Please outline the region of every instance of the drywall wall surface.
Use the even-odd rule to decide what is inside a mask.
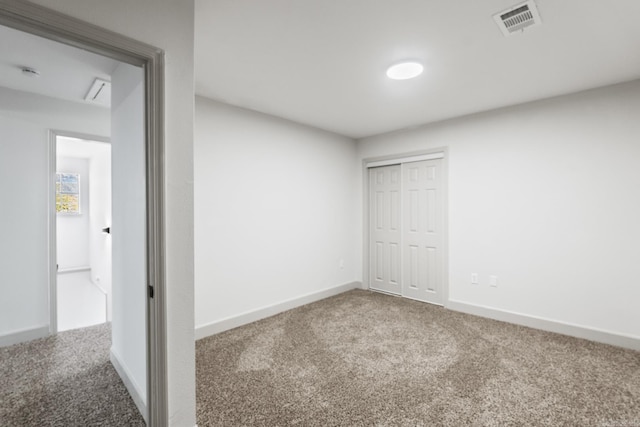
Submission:
[[[31,93],[0,87],[0,114],[14,118],[38,124],[45,128],[101,136],[108,136],[110,131],[110,112],[108,108],[100,107],[85,103],[67,101]]]
[[[80,213],[74,214],[57,213],[56,218],[56,241],[57,247],[56,251],[58,270],[63,271],[69,269],[90,267],[89,221],[90,217],[90,191],[89,159],[75,157],[57,156],[56,167],[58,173],[67,173],[78,174],[80,186]]]
[[[192,427],[195,423],[195,365],[193,279],[193,139],[194,67],[193,49],[194,37],[194,0],[144,0],[132,2],[127,0],[114,0],[107,2],[96,0],[37,0],[33,2],[163,49],[165,56],[165,180],[166,245],[168,370],[169,416],[171,425]]]
[[[2,257],[0,267],[9,272],[0,287],[0,301],[8,306],[0,315],[0,335],[11,334],[35,330],[49,325],[48,223],[49,155],[49,129],[109,136],[110,110],[7,89],[0,87],[0,125],[3,174],[0,192],[4,200],[14,200],[15,209],[2,209],[2,222],[8,231],[2,234],[2,250],[9,255]],[[42,334],[23,335],[29,340]],[[5,287],[12,289],[5,293]]]
[[[48,192],[48,149],[47,130],[26,122],[8,118],[0,115],[0,194],[3,200],[0,216],[0,269],[2,276],[0,283],[0,337],[49,325],[48,287],[49,279],[48,264],[48,224],[49,212],[47,196]]]
[[[353,281],[359,267],[355,263],[356,244],[355,231],[356,192],[353,183],[358,172],[353,166],[356,154],[354,140],[269,116],[233,107],[201,97],[196,97],[195,168],[196,327],[202,326]]]
[[[112,122],[111,137],[113,165],[112,176],[112,292],[112,351],[118,358],[119,363],[130,376],[131,380],[142,399],[146,402],[146,282],[146,213],[144,103],[144,74],[142,68],[126,64],[119,64],[112,74]]]
[[[358,142],[359,159],[438,147],[448,147],[449,181],[449,295],[452,300],[640,338],[640,287],[637,282],[640,275],[640,194],[638,190],[640,149],[640,82],[636,81],[424,126],[418,129],[363,139]],[[480,284],[474,287],[470,284],[471,273],[478,273]],[[498,287],[489,287],[489,275],[498,276]]]

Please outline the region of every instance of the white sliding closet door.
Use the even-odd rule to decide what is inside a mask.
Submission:
[[[437,158],[428,160],[410,161],[394,165],[369,168],[369,288],[439,305],[444,305],[445,261],[444,199],[444,187],[443,158]]]
[[[370,288],[394,294],[401,294],[401,169],[400,164],[382,167],[373,168],[369,170],[370,196],[370,252],[369,266]]]
[[[444,303],[443,291],[444,257],[443,251],[444,235],[442,165],[442,159],[403,163],[403,180],[402,184],[403,208],[402,238],[403,242],[403,278],[402,295],[406,297],[440,305]]]

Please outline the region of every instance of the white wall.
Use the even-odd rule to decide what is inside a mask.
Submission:
[[[144,74],[142,68],[120,63],[111,76],[112,88],[112,123],[111,138],[113,166],[112,171],[112,307],[112,353],[125,371],[135,390],[129,391],[146,406],[146,214],[144,100]]]
[[[108,109],[75,103],[8,89],[0,88],[0,136],[1,171],[0,194],[4,200],[15,200],[16,209],[1,209],[0,218],[3,228],[0,243],[0,271],[4,271],[0,285],[0,345],[43,336],[49,332],[48,214],[49,165],[48,161],[49,129],[109,136],[110,113]]]
[[[48,199],[48,159],[47,155],[48,143],[46,129],[28,122],[11,119],[0,114],[0,194],[2,201],[0,212],[0,282],[0,338],[24,331],[40,329],[43,334],[48,333],[49,317],[48,292]],[[2,345],[13,343],[0,340]]]
[[[57,156],[56,165],[57,173],[73,173],[79,175],[80,185],[80,214],[57,214],[56,219],[57,248],[56,253],[59,272],[68,269],[90,267],[89,221],[90,217],[90,191],[89,159],[85,158]]]
[[[640,275],[640,198],[638,188],[640,181],[640,119],[640,81],[637,81],[428,125],[415,130],[363,139],[358,144],[359,159],[437,147],[449,147],[449,275],[450,299],[457,301],[640,338],[640,287],[637,282]],[[480,273],[480,286],[470,286],[470,273]],[[488,287],[488,275],[498,275],[498,288]]]
[[[196,328],[308,294],[354,281],[360,266],[355,264],[357,195],[353,184],[359,171],[353,167],[356,157],[354,140],[269,116],[233,107],[196,96],[195,167],[195,202]],[[340,268],[340,260],[344,261],[344,268]]]
[[[67,101],[21,91],[0,87],[0,114],[33,123],[37,123],[42,127],[47,129],[64,130],[100,136],[108,136],[110,131],[110,109],[84,103]]]
[[[134,2],[127,0],[114,0],[107,2],[99,0],[35,0],[34,2],[155,46],[165,51],[165,166],[166,246],[167,303],[169,416],[171,425],[190,426],[195,425],[195,366],[193,279],[193,134],[194,74],[193,67],[194,7],[193,0],[142,0]]]

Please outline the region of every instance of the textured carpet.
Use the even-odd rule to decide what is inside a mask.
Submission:
[[[118,375],[108,359],[111,340],[110,323],[97,326],[63,332],[57,335],[0,349],[0,426],[145,426],[144,421]]]
[[[197,420],[199,426],[580,426],[624,427],[640,426],[640,352],[633,351],[458,313],[427,304],[366,291],[356,290],[198,341],[196,345],[197,387]]]

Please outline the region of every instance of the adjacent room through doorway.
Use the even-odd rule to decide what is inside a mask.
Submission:
[[[3,389],[0,401],[9,402],[17,394],[25,403],[46,394],[54,404],[69,376],[87,374],[76,369],[108,369],[110,373],[98,387],[121,387],[135,413],[147,418],[147,183],[145,117],[145,68],[0,25],[1,44],[0,111],[0,193],[4,200],[12,200],[12,209],[3,209],[2,223],[12,225],[3,236],[1,266],[6,278],[0,284],[0,347],[7,347],[0,358],[0,368],[24,373],[36,369],[28,361],[49,361],[52,367],[64,350],[71,355],[82,351],[85,342],[97,333],[101,342],[95,341],[96,354],[79,364],[59,367],[40,384],[26,382],[24,374],[13,377],[10,386]],[[28,422],[18,405],[8,404],[0,409],[10,424],[21,425]],[[89,384],[80,388],[87,402],[99,400],[98,388]],[[42,412],[39,422],[47,423],[54,410]],[[90,406],[69,412],[69,416],[92,410]],[[56,420],[73,420],[58,412]]]
[[[57,331],[61,331],[100,324],[111,320],[112,293],[111,288],[111,240],[110,236],[111,216],[111,147],[107,140],[91,140],[55,134],[56,169],[55,193],[56,203],[56,260],[57,270],[54,285],[56,298],[49,303],[56,305]]]

